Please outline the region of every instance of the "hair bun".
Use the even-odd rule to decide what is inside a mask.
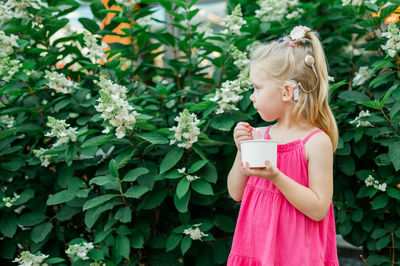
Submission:
[[[315,61],[313,56],[309,55],[306,55],[305,58],[305,62],[310,68],[313,64],[314,66]]]

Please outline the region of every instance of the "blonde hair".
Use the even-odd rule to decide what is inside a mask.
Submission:
[[[287,36],[278,41],[274,41],[269,43],[258,46],[251,54],[251,65],[255,66],[269,78],[275,80],[278,84],[282,85],[289,80],[295,80],[300,86],[300,96],[293,109],[291,114],[293,121],[300,121],[304,118],[309,121],[312,125],[321,129],[328,135],[331,140],[334,152],[338,144],[338,131],[335,119],[328,103],[328,95],[329,89],[327,65],[325,55],[321,44],[318,38],[314,32],[307,32],[304,37],[295,41],[295,47],[289,45],[291,39]],[[305,58],[308,54],[314,57],[314,69],[305,63]]]

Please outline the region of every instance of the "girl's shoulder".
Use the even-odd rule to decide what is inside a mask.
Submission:
[[[310,136],[304,145],[307,160],[308,162],[310,158],[315,157],[319,157],[329,155],[330,157],[333,153],[333,146],[330,137],[322,130],[318,130],[318,128],[314,130],[311,132],[315,132],[311,137]]]

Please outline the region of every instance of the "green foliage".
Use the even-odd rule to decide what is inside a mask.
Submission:
[[[250,121],[255,125],[263,125],[249,101],[250,92],[244,92],[242,100],[236,104],[239,110],[218,114],[217,104],[211,100],[224,81],[237,79],[239,72],[229,46],[234,45],[242,52],[256,41],[270,41],[288,33],[293,26],[303,24],[319,32],[328,59],[330,74],[335,80],[330,89],[330,100],[340,131],[339,146],[335,154],[335,187],[334,202],[337,230],[348,242],[362,246],[369,265],[390,265],[400,246],[400,175],[400,95],[398,57],[389,57],[381,47],[387,40],[379,34],[388,27],[383,20],[398,7],[378,8],[385,3],[369,4],[359,7],[345,6],[339,1],[329,0],[299,3],[305,12],[297,17],[265,22],[260,21],[253,13],[260,8],[255,1],[228,1],[230,11],[240,2],[246,23],[241,30],[241,35],[216,34],[209,36],[199,30],[193,19],[199,11],[195,1],[145,1],[137,10],[123,7],[121,11],[107,9],[100,0],[88,1],[94,18],[78,18],[88,32],[99,37],[117,36],[133,40],[133,44],[109,43],[104,62],[94,58],[80,47],[88,46],[83,33],[73,32],[61,37],[55,34],[69,22],[64,16],[76,10],[81,5],[76,1],[48,1],[40,9],[28,8],[31,19],[11,18],[0,25],[7,36],[18,35],[18,41],[8,59],[21,61],[16,72],[0,72],[0,166],[1,198],[10,198],[11,207],[4,201],[0,201],[0,256],[5,259],[13,259],[24,250],[51,255],[45,263],[56,264],[89,265],[89,261],[64,254],[66,246],[91,242],[96,246],[88,254],[90,261],[103,261],[110,265],[224,265],[228,257],[238,209],[238,205],[227,196],[226,178],[236,152],[232,138],[232,130],[237,121]],[[102,78],[126,88],[121,96],[137,113],[133,123],[116,126],[99,111],[99,100],[106,105],[112,103],[113,98],[102,86]],[[198,118],[199,138],[186,148],[170,142],[176,138],[171,128],[178,125],[174,119],[185,109]],[[164,7],[170,19],[157,30],[133,22],[153,13],[156,3]],[[354,79],[361,66],[369,66],[373,74],[362,84],[354,86]],[[54,117],[71,135],[53,135],[48,117]],[[62,74],[75,83],[64,86],[60,80],[51,83],[46,71]],[[201,240],[192,239],[188,231],[196,225],[204,234]],[[122,22],[130,24],[119,33],[114,31]],[[108,15],[114,15],[104,27],[99,24]],[[163,57],[161,68],[156,62],[158,55]],[[370,115],[360,117],[359,112],[368,110]],[[372,17],[371,13],[381,11],[381,17]],[[371,178],[379,183],[369,185]],[[357,126],[356,115],[361,123]]]

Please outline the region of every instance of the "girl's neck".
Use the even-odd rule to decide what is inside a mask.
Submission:
[[[285,143],[293,141],[298,139],[302,139],[308,135],[312,130],[317,129],[309,123],[305,124],[300,124],[292,122],[290,124],[289,122],[283,123],[284,122],[278,120],[278,122],[271,127],[269,131],[269,135],[271,139],[275,139],[276,140],[280,143]]]

